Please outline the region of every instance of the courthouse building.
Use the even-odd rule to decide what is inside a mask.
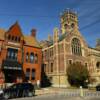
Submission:
[[[56,28],[54,30],[53,36],[51,36],[49,35],[47,40],[45,40],[41,41],[42,50],[43,54],[43,64],[44,70],[52,83],[53,86],[58,87],[65,87],[69,86],[69,85],[66,74],[66,70],[69,64],[73,63],[74,62],[80,63],[86,66],[88,69],[93,80],[94,77],[95,79],[95,83],[92,84],[95,84],[100,83],[100,39],[98,39],[96,47],[94,48],[89,47],[84,38],[79,30],[78,22],[78,18],[77,14],[73,11],[69,10],[65,10],[67,11],[64,11],[60,18],[60,29]],[[89,32],[88,34],[90,34]],[[91,38],[90,36],[89,38]]]
[[[23,34],[21,29],[17,21],[16,23],[11,26],[8,30],[0,29],[0,81],[1,83],[5,82],[9,83],[21,81],[30,81],[34,83],[39,82],[41,79],[41,67],[42,51],[40,46],[37,40],[36,39],[36,30],[34,29],[32,29],[31,34],[30,36],[26,36]]]

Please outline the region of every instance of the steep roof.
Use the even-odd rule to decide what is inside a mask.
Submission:
[[[29,36],[24,36],[25,45],[33,46],[36,47],[41,48],[40,44],[39,43],[36,39],[35,37]],[[0,40],[4,40],[4,36],[6,31],[4,29],[0,29]]]
[[[36,47],[41,48],[40,44],[39,43],[36,39],[35,37],[31,36],[24,36],[25,45],[33,46]]]
[[[0,29],[0,40],[4,40],[4,36],[6,31],[4,29]]]
[[[10,33],[13,34],[14,33],[20,36],[22,36],[23,35],[21,29],[21,28],[18,22],[16,21],[7,31],[6,33]]]

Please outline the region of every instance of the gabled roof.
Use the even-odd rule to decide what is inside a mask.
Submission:
[[[29,46],[33,46],[36,47],[41,48],[40,44],[39,43],[34,36],[24,36],[22,32],[21,31],[20,24],[19,26],[18,22],[17,22],[11,26],[7,31],[3,29],[0,29],[0,40],[4,40],[5,38],[5,34],[10,32],[11,33],[13,34],[14,33],[22,34],[20,35],[24,37],[25,45]]]
[[[6,31],[4,29],[0,29],[0,40],[4,40],[4,36]]]
[[[23,35],[21,29],[21,28],[18,22],[16,21],[8,30],[6,33],[14,33],[19,35]]]
[[[36,39],[35,37],[31,36],[24,36],[25,45],[32,46],[36,47],[41,48],[40,44],[39,43]]]

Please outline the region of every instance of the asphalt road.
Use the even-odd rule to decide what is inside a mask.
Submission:
[[[16,99],[10,99],[13,100],[100,100],[100,98],[98,97],[69,97],[65,95],[57,95],[51,94],[47,94],[45,95],[41,95],[33,97],[20,98]]]

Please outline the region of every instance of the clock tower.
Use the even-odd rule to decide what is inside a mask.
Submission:
[[[77,29],[78,29],[78,22],[77,13],[76,13],[73,11],[68,9],[64,11],[62,15],[61,13],[60,21],[61,19],[61,32],[62,34],[66,33],[70,33],[72,30]]]

